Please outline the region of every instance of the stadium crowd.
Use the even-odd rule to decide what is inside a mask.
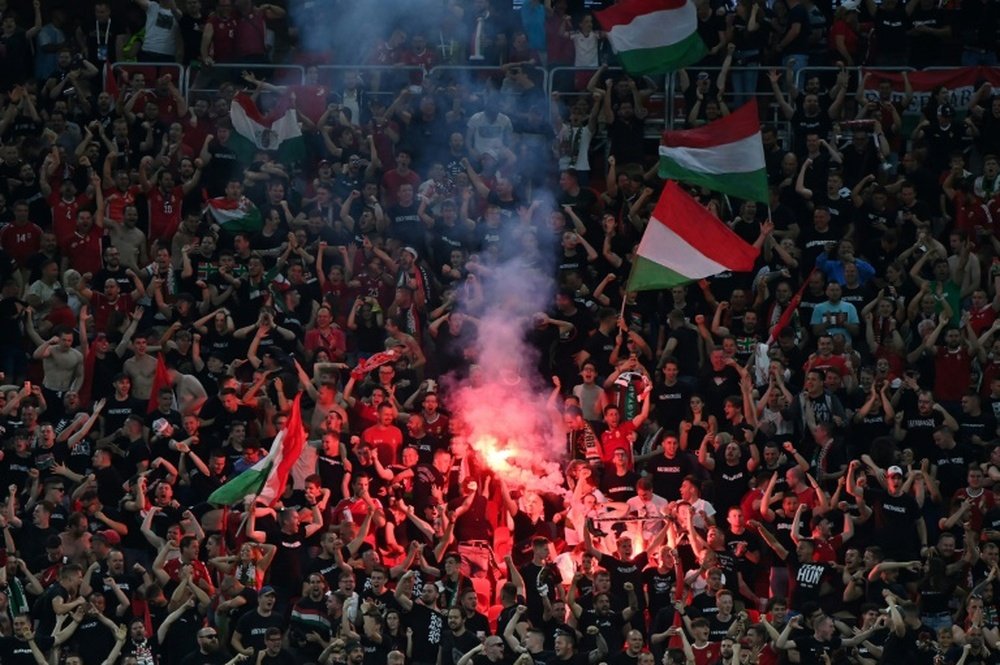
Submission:
[[[677,105],[687,127],[702,126],[756,97],[762,112],[771,205],[691,189],[704,205],[761,252],[758,267],[663,291],[626,292],[629,270],[662,184],[655,174],[662,81],[622,75],[591,12],[603,3],[565,0],[378,2],[357,14],[364,2],[215,0],[0,0],[0,488],[0,661],[5,665],[328,665],[618,665],[1000,663],[1000,435],[1000,238],[1000,97],[982,82],[961,109],[943,88],[913,118],[910,80],[867,96],[863,67],[994,65],[999,7],[995,0],[698,2],[699,31],[710,54],[676,78]],[[515,259],[549,274],[552,306],[525,326],[524,340],[555,427],[550,456],[564,464],[562,491],[533,491],[494,471],[450,402],[449,388],[483,381],[476,352],[483,319],[509,295],[485,287],[497,266]],[[262,460],[299,396],[308,442],[279,501],[213,504],[211,494]],[[229,102],[244,89],[266,110],[294,109],[303,134],[299,153],[240,149]],[[284,85],[273,64],[302,63],[307,82]],[[338,21],[373,40],[315,39]],[[544,88],[541,73],[565,65],[580,69]],[[316,64],[360,65],[326,74]],[[173,63],[188,68],[188,93]]]

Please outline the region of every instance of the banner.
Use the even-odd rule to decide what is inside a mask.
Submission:
[[[908,72],[908,76],[914,95],[909,107],[903,113],[916,115],[920,114],[930,99],[934,90],[939,86],[945,86],[949,92],[949,102],[956,111],[966,111],[977,88],[987,81],[996,89],[1000,87],[1000,68],[980,67],[962,67],[935,71]],[[904,96],[904,87],[901,71],[882,71],[875,69],[863,69],[870,74],[864,93],[867,99],[878,100],[878,87],[884,81],[890,81],[893,87],[892,100],[900,103]]]

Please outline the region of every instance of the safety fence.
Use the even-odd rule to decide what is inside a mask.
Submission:
[[[430,85],[437,89],[460,89],[465,96],[484,93],[488,81],[506,99],[516,99],[524,83],[512,80],[523,71],[538,90],[544,91],[547,100],[557,93],[560,100],[569,106],[579,99],[592,97],[595,88],[605,89],[606,79],[619,80],[625,73],[618,67],[601,69],[561,66],[546,68],[527,66],[438,65],[428,69],[420,66],[274,65],[255,63],[226,63],[207,67],[138,62],[113,64],[113,72],[120,83],[140,71],[149,83],[168,72],[188,102],[213,97],[226,82],[242,87],[241,77],[245,70],[275,85],[312,86],[325,94],[342,92],[348,76],[355,77],[367,100],[379,100],[388,106],[403,90],[419,96]],[[918,71],[907,67],[856,68],[851,68],[846,95],[855,97],[860,80],[866,81],[861,93],[870,100],[879,97],[879,85],[887,81],[891,84],[891,100],[898,102],[904,98],[903,74],[907,76],[913,90],[912,102],[901,112],[907,125],[914,125],[933,92],[943,85],[951,90],[948,100],[960,113],[965,111],[977,85],[986,80],[1000,87],[1000,68],[974,67],[935,67]],[[663,130],[687,126],[698,75],[706,75],[714,86],[723,68],[708,66],[657,77],[645,77],[639,85],[639,96],[647,112],[645,138],[656,140]],[[730,66],[725,83],[725,101],[733,107],[755,98],[764,121],[774,124],[784,142],[791,134],[791,125],[774,95],[767,76],[772,68],[761,66]],[[779,68],[781,93],[789,97],[791,90],[804,91],[813,77],[821,79],[821,89],[830,89],[841,70],[837,67],[807,66],[795,70]],[[792,86],[787,77],[794,77]]]

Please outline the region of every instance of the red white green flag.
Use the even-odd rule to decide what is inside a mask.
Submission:
[[[675,71],[696,63],[706,55],[707,49],[697,30],[698,24],[696,7],[692,0],[625,0],[594,14],[606,31],[610,44],[626,70],[633,75],[642,75]]]
[[[659,151],[660,157],[659,176],[701,186],[742,199],[767,203],[769,199],[765,160],[756,101],[751,101],[729,115],[695,129],[664,132]]]
[[[747,272],[753,269],[759,250],[745,241],[689,195],[674,181],[669,180],[642,237],[628,283],[627,290],[634,291],[668,288],[728,271]]]
[[[255,496],[258,502],[272,507],[282,496],[291,470],[303,449],[306,439],[301,413],[301,392],[294,399],[286,427],[275,437],[268,454],[254,465],[233,478],[212,493],[207,500],[210,504],[225,506],[242,502],[246,496]]]

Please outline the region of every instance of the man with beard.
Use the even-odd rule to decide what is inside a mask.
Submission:
[[[426,583],[421,587],[419,600],[414,601],[412,597],[414,589],[415,571],[409,571],[400,579],[395,591],[395,599],[404,612],[404,620],[415,636],[422,636],[413,642],[412,662],[416,665],[429,665],[435,663],[442,665],[448,665],[451,652],[444,649],[443,633],[444,621],[437,607],[439,593],[438,588],[434,583]],[[469,638],[464,637],[464,619],[453,621],[451,616],[462,617],[461,607],[450,609],[448,623],[453,639],[450,645],[455,646],[467,643]],[[472,636],[476,643],[479,640]]]
[[[461,655],[470,651],[480,643],[477,635],[466,628],[465,615],[460,607],[452,607],[447,612],[447,629],[442,636],[438,661],[438,665],[454,665]]]

